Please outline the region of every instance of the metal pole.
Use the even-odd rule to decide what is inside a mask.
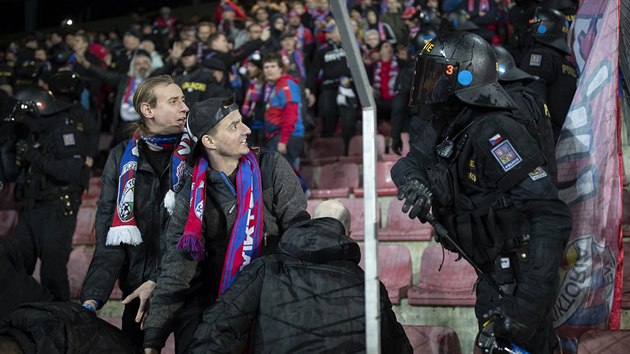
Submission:
[[[362,108],[363,146],[363,176],[365,219],[364,253],[365,257],[365,301],[366,323],[366,353],[371,354],[380,354],[380,284],[378,276],[378,241],[376,231],[377,200],[376,191],[376,146],[375,142],[376,120],[376,112],[374,100],[371,91],[371,86],[368,79],[356,39],[353,33],[345,0],[330,0],[332,12],[341,36],[342,44]]]

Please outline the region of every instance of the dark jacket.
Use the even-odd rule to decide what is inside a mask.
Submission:
[[[163,206],[163,199],[170,185],[170,168],[166,170],[159,176],[146,158],[143,152],[146,147],[143,142],[139,144],[140,156],[137,169],[134,198],[134,206],[135,220],[142,236],[143,242],[136,246],[125,245],[113,246],[105,246],[107,234],[111,226],[114,213],[116,209],[116,201],[118,192],[119,170],[121,158],[129,141],[125,141],[116,146],[111,152],[103,170],[101,194],[97,205],[96,222],[96,244],[94,256],[84,282],[80,301],[99,300],[103,304],[108,300],[117,278],[124,296],[128,295],[143,283],[149,280],[157,281],[159,273],[159,263],[161,251],[160,242],[166,223],[168,214]]]
[[[196,103],[212,97],[216,97],[224,94],[225,90],[220,83],[216,80],[212,74],[212,70],[199,65],[189,69],[190,70],[176,70],[174,73],[174,81],[182,90],[185,96],[187,105],[191,107]]]
[[[0,318],[3,318],[15,310],[20,304],[28,302],[53,301],[53,296],[32,277],[27,273],[22,260],[21,253],[11,241],[0,238],[0,284],[7,284],[0,289]]]
[[[0,335],[12,337],[16,340],[25,354],[44,353],[51,354],[60,353],[76,354],[83,353],[138,353],[131,343],[119,329],[101,319],[78,304],[71,302],[59,302],[55,303],[34,303],[23,305],[10,315],[0,321]]]
[[[209,301],[210,305],[217,296],[225,256],[236,215],[234,211],[237,201],[219,173],[209,168],[206,179],[206,203],[203,227],[206,255],[204,261],[196,262],[176,247],[182,233],[189,214],[191,182],[190,177],[177,196],[176,205],[170,220],[165,238],[166,252],[162,261],[162,270],[151,300],[151,308],[145,323],[144,347],[161,348],[172,329],[172,321],[174,314],[188,301]],[[280,236],[297,220],[302,220],[309,217],[306,211],[306,199],[295,173],[284,157],[276,152],[263,149],[258,152],[264,203],[264,214],[263,255],[275,251]],[[234,182],[235,171],[229,178]]]
[[[111,70],[101,68],[94,65],[91,65],[88,70],[89,73],[97,77],[111,85],[112,87],[116,87],[116,96],[113,102],[114,106],[112,115],[114,124],[117,124],[120,120],[121,101],[132,78],[130,76]]]
[[[253,353],[318,353],[329,352],[348,353],[365,352],[365,327],[364,272],[358,265],[361,256],[358,244],[346,235],[341,222],[331,218],[320,218],[307,221],[288,230],[281,239],[278,254],[257,259],[241,273],[230,289],[219,298],[216,305],[205,311],[203,321],[197,330],[190,353],[231,353],[236,339],[246,334],[252,321]],[[381,282],[380,298],[381,308],[381,344],[383,353],[412,353],[412,349],[402,327],[397,321],[385,288]]]

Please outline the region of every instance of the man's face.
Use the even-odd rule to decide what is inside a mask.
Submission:
[[[391,43],[385,42],[381,47],[380,52],[380,56],[382,60],[387,61],[391,60],[393,56],[394,51],[393,47]]]
[[[340,42],[340,34],[336,26],[335,28],[331,30],[332,31],[326,33],[326,37],[331,40],[335,42]]]
[[[281,40],[281,45],[284,51],[292,52],[295,48],[296,44],[296,41],[294,37],[286,37]]]
[[[147,77],[151,68],[151,59],[147,57],[144,55],[140,55],[134,58],[133,70],[134,74],[136,77],[145,78]]]
[[[123,38],[123,46],[129,51],[136,49],[140,43],[140,39],[133,35],[126,34]]]
[[[178,134],[184,131],[186,119],[186,115],[189,109],[185,103],[183,93],[179,86],[175,84],[169,84],[167,85],[161,85],[154,88],[156,96],[156,103],[155,107],[150,108],[150,114],[146,115],[148,119],[147,125],[151,133],[159,135],[163,135]]]
[[[211,49],[213,49],[219,52],[226,53],[230,52],[229,51],[229,44],[225,36],[224,35],[220,35],[213,41],[211,45]]]
[[[39,48],[35,50],[35,59],[43,61],[45,61],[47,60],[47,56],[46,52],[43,48]]]
[[[84,38],[80,36],[76,36],[74,39],[74,41],[73,48],[75,52],[80,53],[84,53],[88,47],[88,43],[84,40]]]
[[[275,82],[281,77],[282,73],[282,69],[278,64],[277,62],[273,61],[271,62],[267,62],[263,64],[263,69],[266,81]]]
[[[251,78],[258,76],[259,72],[260,69],[254,64],[250,62],[248,62],[247,67],[248,76]]]
[[[298,27],[301,23],[300,17],[298,16],[290,16],[288,20],[288,22],[289,26],[294,27]]]
[[[141,44],[142,46],[147,52],[152,53],[155,51],[155,44],[150,40],[143,40]]]
[[[247,136],[252,132],[242,121],[242,117],[239,111],[237,110],[230,113],[217,124],[207,135],[210,135],[215,144],[215,153],[227,160],[237,160],[251,151],[250,150],[247,144]]]
[[[365,38],[365,40],[366,44],[371,48],[376,48],[378,45],[380,41],[378,35],[370,35]]]
[[[262,27],[261,27],[258,25],[253,25],[249,27],[248,31],[248,35],[251,41],[252,40],[256,40],[260,38],[262,33]]]
[[[197,59],[196,55],[193,54],[193,55],[182,56],[181,59],[182,66],[187,69],[190,68],[196,64]]]
[[[437,0],[427,0],[426,6],[429,8],[431,8],[438,9],[439,5]]]
[[[203,25],[205,26],[200,26],[197,31],[197,36],[199,39],[201,41],[205,43],[208,39],[211,34],[211,30],[210,26],[209,26]]]
[[[259,9],[255,14],[255,18],[257,22],[261,23],[268,20],[269,16],[268,12],[264,9]]]

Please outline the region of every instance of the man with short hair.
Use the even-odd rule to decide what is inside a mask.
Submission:
[[[284,65],[281,57],[274,53],[268,53],[263,59],[263,70],[267,85],[264,99],[266,108],[264,121],[267,145],[268,149],[277,151],[285,157],[291,166],[299,168],[298,159],[303,148],[304,126],[302,119],[302,108],[300,87],[290,75],[284,73]]]
[[[280,154],[264,149],[249,149],[247,138],[251,131],[244,123],[233,97],[222,96],[195,103],[187,119],[187,130],[195,142],[187,171],[189,177],[177,196],[165,240],[166,252],[161,265],[162,269],[151,303],[150,312],[145,323],[144,347],[146,352],[156,351],[163,347],[169,334],[175,326],[181,338],[175,342],[177,353],[187,352],[202,313],[222,293],[229,288],[242,269],[255,258],[275,251],[281,234],[296,222],[307,219],[306,201],[299,182],[292,168]],[[174,315],[190,320],[184,327],[173,322]]]
[[[358,264],[361,257],[359,245],[349,237],[351,221],[350,211],[340,201],[328,200],[321,203],[314,211],[314,218],[295,225],[283,234],[276,254],[259,258],[244,270],[229,290],[222,295],[214,306],[204,312],[203,321],[196,331],[191,353],[231,353],[236,342],[248,333],[250,328],[252,353],[317,353],[328,352],[353,353],[365,351],[365,314],[364,273]],[[397,321],[385,288],[381,282],[380,289],[381,327],[381,348],[384,353],[412,353],[412,349],[402,327]]]

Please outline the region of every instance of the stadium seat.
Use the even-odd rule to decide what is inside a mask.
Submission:
[[[391,161],[385,162],[377,162],[376,168],[376,172],[377,184],[376,184],[378,196],[393,196],[397,195],[398,191],[397,186],[392,182],[390,171],[395,162]],[[360,188],[354,188],[354,195],[357,197],[364,197],[364,191],[362,187]],[[363,180],[361,178],[361,186]]]
[[[361,164],[363,160],[363,138],[360,134],[352,137],[349,143],[348,152],[347,156],[341,156],[339,159],[340,162],[353,163]],[[376,138],[376,148],[377,160],[381,160],[383,155],[385,154],[385,139],[383,135],[377,133]]]
[[[630,309],[630,261],[623,261],[623,280],[622,299],[622,303],[621,305],[623,309]],[[624,256],[630,254],[630,242],[624,242],[623,245],[624,252]]]
[[[406,334],[413,349],[413,354],[461,354],[461,347],[459,338],[456,332],[452,329],[448,327],[434,326],[408,325],[403,326],[403,327]]]
[[[363,240],[365,231],[364,222],[365,213],[364,204],[364,198],[355,198],[353,199],[345,198],[336,199],[345,205],[349,210],[351,214],[351,237],[356,240]],[[377,231],[380,224],[380,207],[377,199],[377,218],[376,223]]]
[[[402,148],[401,155],[398,155],[394,153],[394,152],[390,150],[389,153],[385,154],[382,159],[384,161],[396,161],[402,157],[406,156],[409,153],[410,149],[410,145],[409,141],[410,137],[408,132],[404,132],[402,134],[401,132]]]
[[[18,221],[18,212],[15,210],[0,210],[0,238],[10,239],[17,225]]]
[[[412,265],[410,251],[405,245],[385,245],[381,244],[378,248],[378,261],[379,277],[386,288],[391,302],[396,305],[399,304],[401,299],[406,297],[407,291],[412,286]],[[359,265],[365,269],[365,262],[364,249],[362,245],[361,249],[362,257]]]
[[[96,211],[94,207],[82,205],[79,209],[77,216],[77,221],[75,229],[73,236],[73,245],[91,245],[95,244],[95,215]]]
[[[335,162],[338,161],[339,157],[345,155],[345,145],[342,137],[321,137],[313,140],[307,152],[307,158],[302,160],[302,165],[312,165],[317,166]]]
[[[335,163],[331,164],[320,166],[320,172],[318,180],[314,188],[310,188],[312,198],[329,198],[348,197],[352,189],[358,187],[359,183],[359,169],[357,165],[353,163]]]
[[[67,267],[68,269],[68,278],[70,286],[70,299],[78,299],[90,264],[94,253],[94,248],[81,246],[73,249],[70,255]]]
[[[392,198],[388,206],[387,217],[387,223],[384,229],[379,230],[379,239],[382,240],[401,241],[416,240],[430,240],[433,233],[433,228],[427,223],[423,224],[417,219],[410,219],[408,215],[402,212],[403,201],[400,201],[396,198]]]
[[[434,306],[472,306],[475,302],[475,295],[473,291],[477,276],[473,268],[463,258],[456,262],[457,254],[442,248],[440,244],[435,243],[429,245],[424,251],[421,259],[420,272],[420,283],[410,288],[407,294],[409,304],[413,305]]]
[[[630,330],[615,330],[597,329],[588,331],[580,336],[578,343],[577,354],[621,353],[630,353]]]

